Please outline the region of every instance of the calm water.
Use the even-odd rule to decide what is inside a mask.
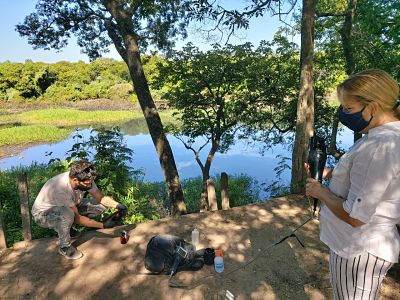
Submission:
[[[273,169],[276,167],[278,162],[277,155],[291,157],[291,151],[287,146],[277,145],[270,149],[262,155],[259,151],[260,144],[256,145],[250,146],[244,141],[238,141],[227,153],[223,154],[217,153],[213,160],[210,174],[215,175],[225,171],[229,175],[235,175],[246,174],[253,177],[260,183],[264,183],[269,184],[276,179],[276,175]],[[139,133],[130,126],[125,128],[122,125],[121,129],[123,133],[128,147],[134,150],[132,166],[136,169],[141,169],[145,172],[144,181],[163,181],[163,176],[160,167],[155,149],[150,136],[148,133]],[[46,163],[52,158],[61,158],[65,157],[65,153],[71,148],[74,143],[73,132],[68,138],[60,142],[31,147],[13,157],[11,157],[0,160],[0,169],[3,170],[18,166],[28,166],[35,162],[42,163]],[[192,177],[201,176],[201,171],[194,158],[194,154],[185,148],[180,140],[169,134],[168,139],[171,145],[181,180]],[[346,148],[352,144],[352,133],[346,130],[342,135],[342,147]],[[289,183],[290,179],[290,171],[286,170],[282,175],[283,183]],[[90,129],[85,129],[80,132],[87,139],[90,134]],[[203,150],[202,161],[203,161],[208,152],[208,148]],[[204,140],[198,139],[195,144],[201,145]],[[144,131],[142,126],[132,126],[138,128],[142,128],[138,131]],[[47,152],[52,152],[52,156],[46,156]]]

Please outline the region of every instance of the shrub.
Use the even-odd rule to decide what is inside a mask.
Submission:
[[[75,84],[71,84],[69,83],[65,86],[60,85],[56,84],[51,85],[46,91],[43,96],[44,99],[51,100],[55,102],[64,101],[74,101],[84,99],[84,96],[81,91],[81,87]]]
[[[0,171],[0,208],[2,212],[6,229],[7,243],[10,247],[14,242],[22,240],[22,223],[17,179],[19,173],[27,173],[29,198],[29,208],[31,208],[36,197],[45,182],[50,178],[56,175],[57,172],[43,164],[37,164],[35,163],[28,167],[11,168],[13,169],[5,171]],[[31,222],[32,230],[32,235],[34,239],[55,235],[55,232],[49,229],[39,227],[35,222]]]
[[[120,84],[116,84],[110,87],[109,88],[107,92],[107,97],[110,99],[129,99],[133,92],[133,88],[132,84],[128,83],[118,83]]]

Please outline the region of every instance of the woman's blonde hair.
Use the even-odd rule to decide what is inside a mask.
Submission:
[[[359,97],[360,101],[366,104],[370,102],[375,102],[379,104],[383,110],[389,111],[394,109],[397,114],[397,117],[400,117],[400,106],[398,105],[399,97],[399,86],[396,80],[383,70],[375,69],[368,69],[352,75],[340,84],[337,87],[337,93],[339,98],[344,93],[347,95]]]

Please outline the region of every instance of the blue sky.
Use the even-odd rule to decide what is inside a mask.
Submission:
[[[22,23],[26,15],[34,11],[37,0],[2,0],[2,8],[0,11],[0,37],[1,41],[0,62],[8,61],[17,62],[23,62],[28,59],[35,61],[40,61],[50,63],[66,60],[72,62],[82,60],[87,62],[88,60],[86,55],[80,53],[80,49],[76,44],[75,40],[71,39],[68,46],[60,52],[53,50],[33,50],[32,46],[28,44],[27,39],[19,36],[15,29],[15,25]],[[237,44],[247,42],[251,42],[256,46],[262,39],[271,40],[279,26],[283,26],[277,17],[269,17],[268,15],[261,18],[255,19],[251,21],[249,30],[238,32],[238,37],[231,38],[230,43]],[[195,34],[195,25],[189,27],[189,37],[186,41],[177,41],[177,49],[187,42],[191,41],[202,50],[206,50],[208,43],[197,34]],[[243,7],[244,0],[224,0],[226,6],[238,8]],[[121,60],[118,54],[112,46],[110,52],[103,56],[113,58],[117,60]]]

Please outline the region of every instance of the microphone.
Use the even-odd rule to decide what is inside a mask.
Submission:
[[[177,271],[177,269],[181,261],[187,257],[188,255],[188,253],[183,247],[179,246],[176,248],[175,257],[172,267],[171,266],[170,280]]]
[[[327,155],[326,146],[324,140],[320,137],[316,135],[311,137],[310,136],[308,156],[307,162],[308,160],[309,169],[311,177],[322,183],[322,177],[324,169],[326,163]],[[316,211],[318,199],[314,198],[313,214],[314,216]]]

